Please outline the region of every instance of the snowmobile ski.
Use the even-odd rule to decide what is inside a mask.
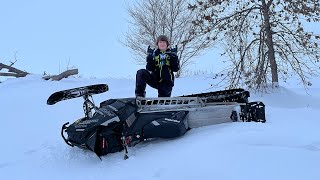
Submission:
[[[47,102],[48,105],[52,105],[56,104],[56,103],[64,100],[76,98],[84,96],[90,96],[96,94],[102,93],[108,91],[108,86],[105,84],[95,84],[97,85],[92,85],[81,87],[69,89],[53,93],[48,99]]]

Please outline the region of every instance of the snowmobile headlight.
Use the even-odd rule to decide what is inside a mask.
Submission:
[[[77,120],[73,123],[75,124],[79,124],[81,121],[82,120],[85,118],[81,118]]]

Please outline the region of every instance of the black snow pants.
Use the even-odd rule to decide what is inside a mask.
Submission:
[[[137,71],[136,78],[136,86],[135,93],[136,97],[140,96],[141,97],[145,97],[146,91],[145,93],[146,85],[147,84],[153,88],[157,89],[158,91],[158,97],[169,97],[171,96],[172,88],[172,83],[164,82],[159,82],[159,81],[154,74],[150,73],[148,70],[144,69],[141,69]]]

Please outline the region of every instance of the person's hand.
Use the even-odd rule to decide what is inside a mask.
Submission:
[[[154,53],[154,49],[152,49],[149,45],[147,51],[148,54],[146,60],[147,58],[147,62],[152,62],[153,60]]]
[[[154,49],[152,49],[149,45],[147,51],[148,55],[153,55],[154,51]]]
[[[174,47],[176,48],[171,48],[171,49],[166,51],[166,55],[167,54],[170,56],[177,56],[177,46]]]
[[[177,59],[178,58],[177,53],[177,46],[174,47],[176,48],[172,48],[168,51],[165,53],[171,57],[170,60],[173,59]]]
[[[171,54],[177,56],[177,46],[176,44],[175,48],[171,48]]]

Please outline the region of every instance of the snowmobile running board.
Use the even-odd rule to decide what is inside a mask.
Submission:
[[[207,98],[193,97],[172,97],[162,98],[164,97],[156,98],[143,98],[139,97],[136,99],[137,105],[141,108],[141,112],[142,112],[150,110],[163,110],[175,108],[185,108],[198,107],[202,107],[216,105],[233,105],[237,104],[240,105],[244,105],[247,103],[227,102],[215,102],[207,103]]]
[[[264,104],[261,102],[241,103],[235,102],[208,102],[208,97],[175,97],[145,98],[140,97],[136,99],[137,106],[139,107],[138,113],[150,113],[172,111],[188,111],[187,120],[190,128],[195,128],[210,125],[228,122],[232,122],[241,121],[247,122],[252,121],[265,123]]]

